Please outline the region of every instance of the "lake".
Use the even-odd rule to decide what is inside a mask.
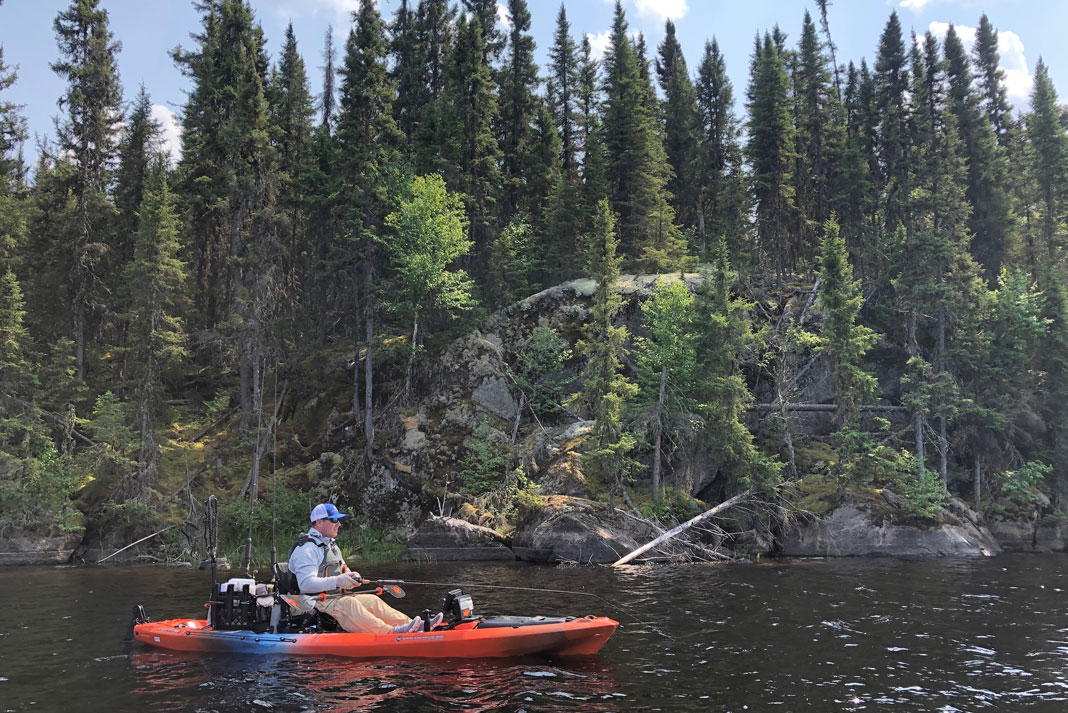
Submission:
[[[205,572],[148,567],[0,569],[0,711],[133,712],[509,711],[807,711],[1068,711],[1068,558],[1056,555],[1004,555],[984,560],[903,561],[883,558],[774,561],[751,564],[610,569],[488,564],[388,564],[360,571],[366,576],[440,582],[441,586],[408,585],[406,599],[390,602],[412,615],[438,606],[448,586],[461,585],[474,596],[476,611],[484,614],[609,615],[623,624],[598,656],[580,659],[401,661],[174,654],[124,642],[133,604],[142,603],[153,618],[203,615],[211,577]],[[531,591],[491,589],[479,585],[526,587]]]

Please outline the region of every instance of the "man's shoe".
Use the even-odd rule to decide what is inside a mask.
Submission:
[[[393,633],[415,633],[423,630],[423,623],[421,617],[417,616],[409,622],[405,624],[400,624],[393,627]]]
[[[433,630],[442,623],[444,617],[443,613],[439,612],[432,617],[429,624],[429,630]]]

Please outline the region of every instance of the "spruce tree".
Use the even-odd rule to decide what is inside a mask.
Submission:
[[[603,116],[605,175],[613,212],[617,215],[621,253],[646,271],[668,271],[678,269],[686,263],[686,245],[679,235],[666,187],[670,174],[663,147],[655,127],[655,96],[649,78],[643,78],[643,60],[628,34],[628,27],[621,5],[617,0],[609,47],[604,59],[605,71],[603,81],[605,103]]]
[[[118,150],[119,164],[115,179],[114,202],[117,215],[112,261],[121,271],[133,257],[135,237],[139,226],[138,212],[143,201],[150,172],[150,162],[158,150],[162,128],[151,115],[151,100],[143,84],[130,111]]]
[[[5,100],[2,93],[16,82],[17,73],[3,62],[3,47],[0,47],[0,263],[9,267],[15,263],[15,250],[22,245],[26,228],[23,170],[19,149],[26,136],[25,120],[19,113],[19,106]]]
[[[642,306],[644,336],[636,338],[634,353],[639,390],[632,405],[634,413],[632,423],[638,432],[650,435],[652,440],[653,458],[651,473],[651,491],[654,501],[660,497],[664,461],[672,456],[670,452],[693,437],[696,407],[692,394],[697,376],[696,352],[698,335],[694,328],[694,297],[683,281],[659,283],[655,291]]]
[[[531,17],[525,0],[508,0],[508,9],[511,20],[508,34],[507,53],[500,75],[499,145],[501,150],[503,191],[499,208],[503,222],[518,211],[529,215],[534,214],[534,201],[545,198],[544,192],[539,195],[532,194],[529,178],[533,167],[535,150],[534,123],[537,118],[540,100],[536,94],[539,83],[537,67],[534,60],[535,43],[530,33]]]
[[[59,13],[53,23],[61,58],[49,66],[68,83],[59,105],[67,112],[59,127],[60,149],[70,155],[76,168],[72,189],[77,202],[78,218],[77,232],[69,237],[72,254],[71,267],[73,326],[77,366],[77,380],[85,379],[87,345],[92,338],[90,321],[102,309],[101,264],[109,250],[108,237],[105,233],[111,209],[105,194],[114,162],[122,116],[120,87],[117,68],[117,54],[121,48],[110,31],[107,11],[99,7],[99,0],[74,0],[69,8]]]
[[[548,85],[548,96],[550,108],[561,144],[561,161],[564,180],[572,187],[578,185],[578,159],[581,147],[579,132],[579,62],[576,45],[571,35],[564,4],[562,2],[557,17],[553,44],[549,51],[550,63]]]
[[[469,236],[473,244],[473,257],[470,262],[472,275],[479,280],[485,275],[487,251],[495,236],[495,217],[501,189],[501,178],[499,170],[500,150],[492,128],[498,117],[498,107],[489,66],[484,61],[482,30],[478,20],[461,17],[456,26],[456,40],[452,51],[444,120],[446,124],[445,147],[447,162],[445,176],[450,189],[465,196]]]
[[[700,139],[700,116],[695,88],[689,74],[681,46],[676,37],[674,24],[668,19],[665,26],[665,37],[658,49],[657,71],[660,87],[664,97],[662,109],[664,138],[664,146],[668,161],[675,172],[665,188],[673,197],[673,206],[683,228],[697,230],[700,187],[697,176]]]
[[[356,17],[356,23],[348,38],[343,66],[337,138],[340,159],[338,165],[343,184],[346,232],[351,243],[347,267],[353,271],[355,318],[363,323],[363,334],[354,328],[357,343],[362,340],[364,353],[364,434],[368,453],[373,446],[373,341],[377,306],[374,300],[374,283],[376,278],[378,238],[384,233],[384,218],[392,210],[391,191],[399,180],[397,171],[402,137],[393,116],[392,105],[395,90],[386,66],[387,47],[380,16],[373,3],[362,3]],[[361,362],[357,345],[354,360],[353,416],[358,420],[360,414],[358,370]]]
[[[698,216],[698,255],[704,260],[709,254],[709,246],[722,238],[726,238],[730,254],[743,262],[748,262],[749,244],[747,237],[748,213],[747,188],[743,180],[742,155],[739,139],[741,128],[734,112],[733,88],[726,70],[725,60],[715,39],[705,44],[704,54],[698,73],[696,92],[702,127],[697,170],[697,178],[701,192]]]
[[[632,463],[628,455],[634,446],[634,437],[623,430],[622,416],[624,404],[636,394],[637,387],[622,374],[622,363],[626,353],[627,327],[614,324],[621,305],[621,298],[615,287],[622,259],[618,256],[613,214],[608,202],[603,199],[599,202],[593,230],[587,237],[586,254],[588,275],[597,282],[591,310],[591,318],[575,351],[588,359],[583,375],[583,383],[577,398],[595,421],[582,462],[583,469],[596,486],[608,491],[610,509],[614,507],[615,497],[630,474]]]
[[[180,230],[175,195],[170,191],[163,158],[157,155],[139,212],[140,218],[133,259],[125,269],[128,311],[124,316],[129,328],[128,339],[133,374],[136,380],[137,420],[140,433],[140,445],[137,470],[120,483],[115,494],[118,501],[147,502],[151,488],[156,484],[160,455],[155,429],[161,406],[165,379],[187,356],[185,330],[182,315],[187,308],[185,266],[180,257]]]
[[[504,34],[498,27],[498,0],[462,0],[463,7],[470,15],[469,22],[474,22],[478,24],[482,38],[481,57],[481,62],[489,67],[494,67],[500,59],[506,43],[506,38]]]
[[[1065,213],[1065,198],[1068,185],[1068,141],[1061,118],[1061,112],[1056,91],[1049,77],[1048,69],[1040,57],[1035,70],[1030,113],[1026,118],[1028,138],[1031,146],[1033,163],[1031,170],[1040,202],[1037,208],[1039,233],[1045,250],[1045,255],[1030,255],[1031,262],[1036,265],[1042,261],[1049,260],[1055,262],[1063,256],[1064,239],[1060,229]]]
[[[789,233],[796,209],[792,172],[794,168],[794,128],[788,101],[788,81],[781,53],[770,35],[765,34],[754,59],[747,101],[750,116],[748,129],[749,139],[745,149],[751,168],[752,189],[756,219],[756,234],[758,245],[774,263],[776,275],[780,284],[787,271],[791,269],[802,252],[796,236]]]
[[[876,135],[883,203],[884,226],[887,234],[893,233],[899,224],[908,226],[907,206],[910,189],[908,182],[909,160],[908,112],[909,68],[900,22],[896,12],[892,12],[881,36],[874,73],[875,91],[873,99],[873,115],[877,118]]]
[[[975,64],[982,107],[993,129],[999,143],[1003,148],[1007,148],[1007,135],[1013,126],[1012,110],[1007,98],[1007,91],[1005,85],[1005,72],[1000,66],[1000,57],[998,49],[998,33],[992,26],[985,12],[981,17],[973,50],[973,57]]]
[[[950,25],[945,41],[946,72],[949,84],[948,103],[956,121],[968,165],[968,183],[967,198],[973,210],[967,225],[973,235],[971,251],[976,260],[983,266],[987,280],[992,285],[996,283],[1006,256],[1011,251],[1007,244],[1011,238],[1012,222],[1010,214],[1010,199],[1008,195],[1008,166],[990,123],[980,109],[979,98],[972,89],[972,77],[968,57],[954,27]]]

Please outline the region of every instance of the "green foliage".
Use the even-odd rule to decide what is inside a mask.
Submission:
[[[1040,493],[1042,484],[1052,471],[1053,467],[1038,461],[1029,461],[1015,471],[1004,471],[997,473],[995,480],[999,493],[1002,497],[1020,504],[1032,504],[1038,502],[1042,499]]]
[[[50,441],[38,441],[39,447],[25,457],[17,457],[0,450],[0,532],[55,530],[62,532],[76,531],[81,526],[81,516],[71,501],[71,497],[85,481],[75,473],[70,457],[59,453]]]
[[[488,265],[487,291],[490,305],[494,307],[503,307],[535,292],[534,276],[540,269],[541,258],[536,254],[535,238],[530,225],[523,214],[516,213],[491,244]]]
[[[565,372],[565,365],[572,353],[567,343],[550,327],[539,325],[533,329],[517,353],[512,376],[523,393],[527,402],[539,417],[550,416],[560,411],[565,390],[572,380]]]
[[[642,509],[643,515],[657,520],[664,523],[676,522],[681,523],[699,515],[703,510],[701,503],[687,494],[669,486],[663,489],[660,499],[649,501]]]
[[[230,410],[231,404],[231,398],[229,394],[220,389],[213,398],[205,402],[204,407],[204,416],[206,420],[212,423],[219,419]]]
[[[499,486],[503,478],[508,456],[499,432],[494,429],[489,419],[483,419],[468,438],[465,445],[467,452],[459,471],[461,492],[472,495],[481,495]]]
[[[909,513],[914,516],[931,520],[938,520],[948,496],[936,471],[924,468],[917,476],[914,471],[910,473],[902,473],[895,485],[906,498],[906,507]]]

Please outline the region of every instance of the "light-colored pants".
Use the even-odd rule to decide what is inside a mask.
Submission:
[[[345,631],[360,633],[391,633],[394,626],[412,622],[411,618],[386,604],[380,596],[368,593],[349,595],[328,599],[324,602],[314,601],[315,608],[334,617]]]

